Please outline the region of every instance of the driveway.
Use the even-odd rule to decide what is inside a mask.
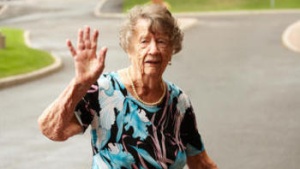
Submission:
[[[190,95],[194,108],[197,113],[198,125],[208,152],[217,163],[221,169],[281,169],[285,168],[298,169],[300,164],[300,150],[299,146],[300,138],[300,103],[299,99],[300,91],[300,55],[289,50],[282,45],[281,36],[285,28],[300,18],[300,12],[281,12],[279,13],[240,14],[227,14],[223,15],[209,14],[181,15],[180,18],[191,17],[198,21],[195,25],[185,30],[184,50],[173,58],[173,63],[166,72],[165,78],[176,83]],[[94,16],[94,9],[98,2],[97,0],[82,1],[78,0],[61,1],[55,0],[28,0],[12,4],[6,13],[0,17],[0,26],[8,26],[21,28],[30,31],[30,37],[33,47],[49,51],[62,59],[64,66],[60,71],[38,80],[0,90],[0,148],[0,168],[12,169],[27,168],[43,168],[47,169],[68,168],[78,169],[89,168],[91,164],[91,152],[88,132],[83,135],[74,137],[65,142],[55,143],[50,141],[39,132],[36,120],[46,106],[52,102],[68,83],[73,75],[73,64],[65,44],[65,38],[75,39],[78,28],[89,25],[100,30],[100,44],[109,47],[106,71],[116,70],[128,65],[128,58],[118,45],[118,27],[123,18],[116,17],[110,18]]]

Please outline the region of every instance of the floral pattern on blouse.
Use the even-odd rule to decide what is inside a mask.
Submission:
[[[169,82],[165,82],[168,87],[168,91],[162,103],[156,106],[147,106],[136,100],[126,89],[116,72],[102,74],[97,83],[93,85],[81,102],[77,105],[75,113],[84,131],[90,124],[91,128],[91,142],[94,156],[93,158],[92,169],[152,169],[152,168],[163,169],[168,168],[173,169],[183,168],[186,163],[186,155],[195,155],[205,150],[198,131],[194,112],[190,101],[186,94],[175,85]]]

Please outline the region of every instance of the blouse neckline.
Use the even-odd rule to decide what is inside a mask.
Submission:
[[[149,108],[156,108],[160,107],[165,104],[166,98],[167,96],[168,98],[169,85],[164,79],[163,82],[166,83],[166,90],[167,94],[166,94],[164,99],[163,100],[160,104],[151,106],[149,105],[144,104],[135,98],[127,89],[125,85],[121,79],[121,78],[118,72],[111,72],[110,75],[112,75],[117,81],[121,87],[125,90],[126,90],[127,96],[131,97],[133,99],[138,103],[141,105],[142,105]]]

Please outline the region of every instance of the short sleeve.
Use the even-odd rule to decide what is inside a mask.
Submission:
[[[189,107],[186,111],[186,112],[182,121],[180,130],[181,134],[181,137],[183,142],[186,146],[186,152],[188,156],[191,156],[196,155],[204,151],[204,146],[202,141],[201,136],[198,131],[197,126],[195,115],[192,107]]]
[[[90,90],[88,90],[86,94],[77,105],[75,109],[75,115],[78,121],[82,127],[83,128],[83,132],[86,130],[91,123],[97,112],[98,114],[100,110],[100,106],[98,100],[99,91],[98,90],[98,84],[97,82],[91,86]]]

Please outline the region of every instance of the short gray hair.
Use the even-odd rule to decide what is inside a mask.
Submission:
[[[179,52],[182,48],[183,33],[179,27],[176,20],[167,8],[161,5],[158,5],[152,4],[150,5],[136,6],[129,11],[127,19],[124,22],[121,28],[119,33],[120,45],[126,53],[130,47],[130,42],[135,30],[135,26],[137,23],[139,19],[145,19],[150,20],[150,27],[151,31],[155,32],[160,29],[164,31],[163,33],[167,35],[173,48],[173,54],[175,54]]]

